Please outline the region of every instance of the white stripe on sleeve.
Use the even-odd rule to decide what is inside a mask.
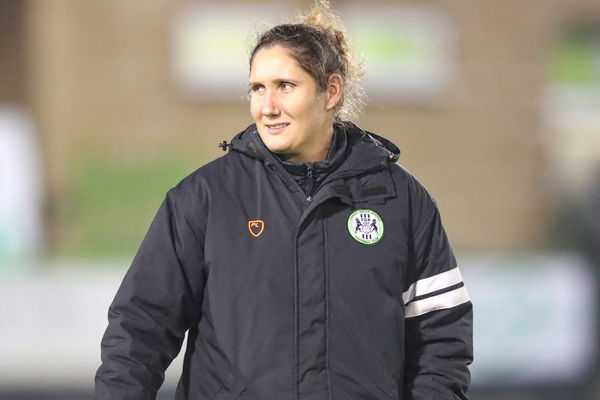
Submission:
[[[439,310],[451,308],[467,302],[470,300],[468,293],[464,286],[459,288],[437,295],[412,302],[406,307],[405,318],[410,318],[425,314],[429,312]]]
[[[424,295],[435,291],[444,289],[451,286],[462,282],[462,277],[457,266],[456,268],[447,271],[430,277],[419,280],[411,285],[402,295],[404,304],[406,304],[414,298],[414,297]]]

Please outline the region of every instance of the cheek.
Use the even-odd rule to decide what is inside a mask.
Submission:
[[[315,100],[304,103],[301,107],[296,108],[298,120],[302,121],[303,125],[308,129],[312,131],[316,127],[320,126],[323,122],[325,114],[319,106]]]
[[[296,107],[297,112],[305,116],[310,116],[311,120],[320,119],[322,114],[326,114],[325,107],[325,102],[323,96],[318,93],[310,93],[305,96],[297,102]]]
[[[304,98],[297,98],[295,99],[290,99],[286,103],[284,108],[287,114],[293,117],[297,120],[309,120],[313,118],[316,107],[315,106],[314,101]]]
[[[260,117],[260,109],[261,111],[260,105],[259,105],[257,100],[252,99],[251,101],[250,99],[250,112],[252,116],[255,120],[258,120]]]

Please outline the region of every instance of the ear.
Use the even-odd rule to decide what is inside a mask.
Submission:
[[[340,74],[335,73],[330,75],[328,79],[327,90],[327,102],[326,107],[327,111],[332,110],[338,105],[341,100],[344,87],[344,81]]]

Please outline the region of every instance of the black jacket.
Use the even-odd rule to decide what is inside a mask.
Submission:
[[[102,341],[102,363],[96,375],[96,399],[129,400],[154,399],[170,362],[178,353],[187,330],[189,334],[182,375],[175,397],[179,400],[431,400],[466,399],[472,355],[472,309],[434,201],[412,175],[396,163],[400,150],[388,141],[352,125],[335,127],[347,139],[342,160],[314,189],[310,198],[261,141],[253,124],[233,139],[230,152],[187,176],[167,194],[109,309],[109,323]]]

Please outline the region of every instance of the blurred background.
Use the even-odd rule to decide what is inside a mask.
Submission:
[[[475,307],[475,357],[471,399],[600,399],[598,276],[600,269],[600,3],[596,0],[507,0],[333,1],[366,65],[365,87],[370,100],[358,124],[395,142],[402,150],[400,162],[422,181],[437,201]],[[256,35],[270,23],[288,22],[311,1],[278,2],[73,0],[0,0],[0,399],[91,399],[107,308],[166,191],[199,166],[223,154],[216,145],[252,124],[246,97],[248,52]],[[178,358],[168,371],[161,398],[172,396],[181,364]]]

